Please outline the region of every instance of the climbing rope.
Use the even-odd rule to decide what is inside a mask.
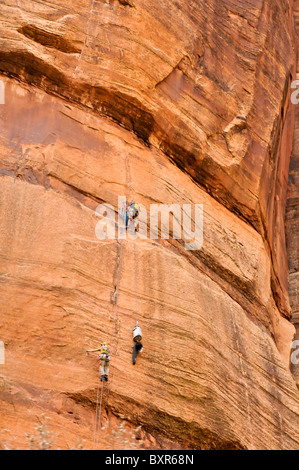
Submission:
[[[111,346],[113,338],[117,331],[117,327],[118,311],[118,301],[119,291],[120,277],[121,269],[122,257],[122,253],[123,239],[121,239],[120,244],[120,250],[118,268],[117,278],[116,287],[114,294],[115,298],[114,307],[114,325],[112,334],[110,340],[110,346]],[[115,353],[117,352],[116,350]]]
[[[121,238],[119,256],[117,277],[116,286],[114,294],[115,298],[114,307],[114,324],[113,329],[110,340],[110,346],[112,346],[113,339],[117,337],[118,306],[118,301],[121,269],[122,259],[123,238]],[[94,449],[96,450],[98,446],[99,435],[101,427],[101,418],[103,395],[103,386],[104,382],[102,380],[101,395],[100,392],[100,378],[101,374],[99,368],[99,375],[97,391],[96,410],[95,424],[94,435]],[[135,288],[136,317],[136,325],[138,325],[138,306],[137,283],[137,274],[136,251],[136,231],[135,229],[134,238],[134,266]],[[117,353],[117,341],[116,343],[116,348],[114,354],[115,356]],[[107,401],[110,393],[110,389],[108,389],[108,394]]]
[[[100,403],[99,400],[100,380],[100,367],[99,370],[99,374],[97,391],[96,410],[95,424],[94,433],[94,450],[96,450],[98,445],[99,432],[101,425],[101,410],[102,406],[103,390],[103,381],[102,383],[101,392]]]
[[[85,37],[84,43],[79,56],[76,66],[72,75],[72,79],[74,79],[76,75],[80,65],[81,60],[87,46],[88,42],[90,25],[91,23],[95,5],[95,0],[91,0],[91,4],[88,16],[87,24],[86,28]]]
[[[136,231],[135,229],[134,238],[134,263],[135,281],[135,294],[136,312],[136,325],[138,325],[138,305],[137,288],[137,274],[136,257]]]
[[[102,382],[101,395],[99,393],[100,389],[100,378],[101,374],[99,369],[99,374],[97,391],[96,410],[95,424],[94,433],[94,450],[96,450],[98,446],[99,435],[101,427],[101,418],[103,395],[103,388],[104,382]],[[114,313],[114,324],[112,334],[110,340],[110,347],[112,344],[113,339],[117,332],[118,308],[118,301],[120,278],[122,258],[122,245],[123,239],[121,239],[120,245],[120,249],[118,267],[117,280],[115,292]],[[115,356],[117,353],[117,342],[116,344]],[[108,389],[108,394],[107,401],[110,393],[110,389]],[[99,400],[99,395],[101,396]]]

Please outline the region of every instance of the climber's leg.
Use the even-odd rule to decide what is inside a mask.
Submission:
[[[101,359],[100,362],[100,367],[101,381],[105,380],[104,379],[105,373],[105,360]]]
[[[135,365],[137,357],[137,352],[136,343],[133,348],[133,365]]]
[[[105,361],[105,373],[104,371],[105,380],[108,381],[109,371],[110,361]]]

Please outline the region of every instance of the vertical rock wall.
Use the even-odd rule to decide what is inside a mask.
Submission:
[[[290,345],[295,331],[290,319],[284,221],[289,160],[293,139],[295,108],[290,105],[290,86],[296,72],[293,6],[288,0],[218,1],[151,0],[46,2],[6,0],[0,5],[0,74],[5,87],[5,104],[0,109],[0,339],[5,342],[6,362],[2,369],[0,427],[9,431],[10,447],[24,447],[24,436],[43,412],[51,418],[61,447],[66,448],[80,437],[92,448],[98,381],[96,358],[86,357],[84,352],[102,340],[112,341],[111,377],[103,395],[103,419],[111,442],[112,432],[122,421],[131,433],[140,432],[133,445],[142,448],[171,446],[201,449],[299,449],[298,420],[298,389],[289,368]],[[137,240],[136,245],[137,297],[145,347],[135,367],[132,363],[132,329],[135,324],[134,247],[132,240],[125,240],[120,264],[120,242],[116,239],[98,240],[94,231],[99,219],[94,211],[101,202],[117,208],[118,195],[136,199],[149,211],[151,204],[204,204],[204,242],[201,250],[187,251],[181,239]],[[120,279],[117,319],[114,312],[113,296],[118,275]],[[148,228],[144,212],[140,217],[141,228]],[[104,449],[108,439],[103,433],[99,445]]]

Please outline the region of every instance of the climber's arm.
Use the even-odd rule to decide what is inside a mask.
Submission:
[[[96,349],[86,350],[86,353],[93,352],[97,352],[102,348],[98,348]]]

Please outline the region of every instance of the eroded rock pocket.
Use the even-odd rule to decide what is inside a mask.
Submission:
[[[68,40],[60,36],[40,29],[35,26],[28,24],[18,29],[18,32],[28,38],[46,47],[54,48],[62,52],[67,53],[80,53],[81,51],[76,47]]]

